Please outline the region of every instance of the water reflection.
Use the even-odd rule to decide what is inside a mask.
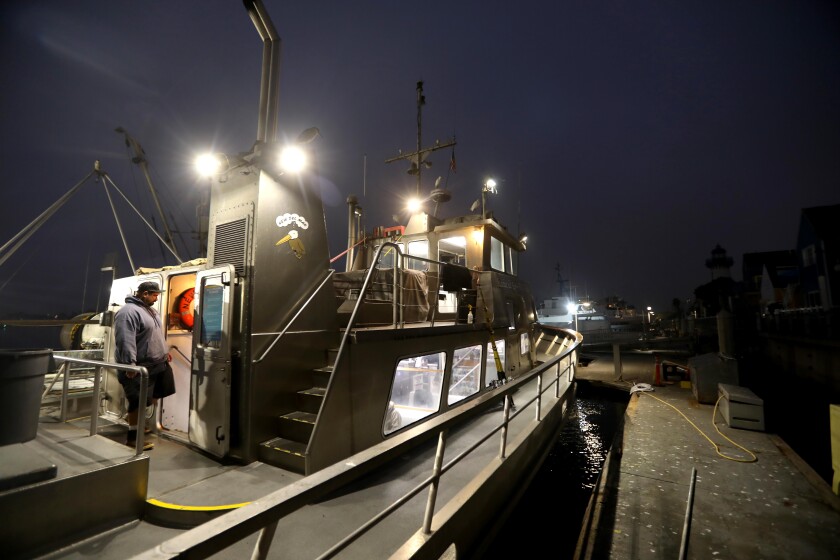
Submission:
[[[552,541],[552,558],[560,559],[573,558],[583,516],[611,445],[619,422],[625,411],[628,399],[626,394],[608,390],[584,393],[579,388],[576,400],[570,406],[567,419],[557,438],[554,446],[502,530],[490,548],[495,554],[506,553],[521,555],[525,550],[522,539],[522,534],[540,534],[547,530],[556,535],[559,526],[563,532],[557,535],[559,542]]]

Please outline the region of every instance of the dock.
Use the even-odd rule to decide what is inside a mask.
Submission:
[[[689,380],[655,378],[655,359],[651,353],[622,353],[617,376],[613,355],[605,352],[577,371],[579,382],[629,391],[646,383],[653,390],[633,392],[584,519],[576,554],[576,559],[638,559],[781,558],[836,559],[840,550],[840,500],[830,486],[775,433],[730,427],[714,404],[702,404],[694,397]]]

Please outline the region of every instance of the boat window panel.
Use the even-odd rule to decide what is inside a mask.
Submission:
[[[492,344],[488,342],[487,346],[486,363],[486,379],[485,386],[499,380]],[[503,372],[505,365],[505,342],[502,338],[495,342],[499,357],[499,361]]]
[[[454,264],[466,266],[466,236],[454,236],[440,240],[438,246],[439,255],[438,260],[450,264]]]
[[[525,355],[529,353],[530,349],[530,339],[528,333],[522,333],[520,336],[520,345],[521,355]]]
[[[220,348],[222,336],[223,306],[224,287],[216,285],[205,285],[200,302],[202,327],[201,328],[201,346],[211,348]]]
[[[412,241],[408,243],[408,254],[412,256],[420,257],[428,259],[429,254],[429,245],[428,240],[423,239],[423,240]],[[409,258],[410,259],[406,259],[406,268],[419,271],[426,270],[428,266],[427,262]]]
[[[513,302],[507,299],[505,303],[507,318],[508,316],[508,325],[509,323],[508,329],[513,331],[516,327],[516,316],[514,308]]]
[[[517,252],[512,248],[510,247],[507,249],[508,253],[508,258],[507,269],[510,274],[516,275],[516,258]]]
[[[395,248],[391,246],[387,246],[383,251],[379,263],[379,268],[393,268],[396,252]],[[404,245],[400,243],[401,244],[397,244],[401,252],[404,251]]]
[[[492,269],[504,272],[505,270],[505,264],[504,245],[500,240],[495,237],[491,236],[491,247],[490,264]]]
[[[455,349],[453,355],[452,374],[450,382],[448,397],[448,404],[453,404],[478,392],[480,385],[480,379],[482,359],[482,349],[481,345]]]
[[[446,352],[437,352],[403,359],[396,365],[389,404],[383,424],[384,435],[390,434],[403,427],[408,426],[436,412],[440,409],[442,387],[446,362]]]

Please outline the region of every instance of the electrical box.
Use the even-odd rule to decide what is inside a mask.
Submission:
[[[760,431],[764,431],[765,427],[764,423],[763,400],[747,388],[739,386],[720,383],[718,389],[720,399],[718,407],[725,420],[730,427]]]

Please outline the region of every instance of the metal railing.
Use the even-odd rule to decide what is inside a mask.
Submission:
[[[95,368],[79,364],[75,368],[68,362],[63,364],[52,376],[41,397],[42,405],[49,400],[57,382],[61,379],[61,384],[58,390],[59,416],[60,422],[67,422],[68,402],[71,398],[79,398],[92,395],[93,378],[95,374]],[[66,356],[74,356],[87,359],[101,359],[103,351],[99,349],[85,349],[81,350],[67,350],[55,351],[53,355]],[[89,382],[92,388],[86,387]]]
[[[366,473],[370,461],[380,462],[382,456],[398,456],[410,440],[429,430],[438,431],[438,445],[430,475],[320,556],[319,560],[334,557],[425,489],[430,489],[421,528],[426,535],[431,531],[440,479],[450,470],[496,434],[500,433],[499,454],[493,458],[505,459],[509,424],[533,405],[536,422],[541,421],[544,394],[554,388],[554,398],[559,400],[561,376],[568,375],[568,381],[573,381],[575,373],[575,353],[582,339],[578,333],[563,333],[568,340],[557,354],[520,377],[468,402],[398,436],[328,467],[238,509],[234,515],[221,516],[162,543],[136,557],[150,559],[175,558],[206,558],[256,533],[258,537],[251,558],[255,560],[266,558],[280,520],[355,478],[356,468]],[[488,409],[503,398],[505,403],[501,423],[494,426],[444,465],[443,459],[447,432],[463,420],[464,405],[478,412]],[[522,404],[512,413],[511,394],[535,380],[537,385],[535,396]],[[552,371],[551,381],[544,387],[542,375]]]
[[[92,408],[90,418],[90,436],[96,435],[98,431],[98,407],[101,379],[101,368],[111,368],[139,373],[141,377],[138,414],[138,418],[145,419],[149,377],[149,373],[146,367],[87,359],[54,354],[52,359],[62,362],[61,368],[69,368],[70,363],[94,366],[94,385],[92,391]],[[140,456],[143,452],[144,438],[144,429],[137,428],[135,454]],[[62,394],[62,402],[66,402],[67,377],[65,373],[65,381]]]
[[[399,328],[401,324],[398,315],[398,279],[401,269],[400,263],[404,257],[398,244],[391,242],[386,242],[378,247],[370,266],[367,270],[355,304],[341,338],[333,365],[333,371],[337,371],[343,357],[349,336],[356,321],[360,309],[364,301],[374,272],[377,268],[379,262],[386,247],[393,248],[395,252],[394,261],[393,314],[393,328]],[[310,443],[317,437],[321,424],[316,421],[310,437]],[[446,263],[418,257],[410,257],[427,263],[441,265]],[[332,382],[331,376],[326,388],[327,399],[330,394],[330,386]],[[309,456],[309,445],[305,453]],[[322,403],[322,408],[326,403]]]

